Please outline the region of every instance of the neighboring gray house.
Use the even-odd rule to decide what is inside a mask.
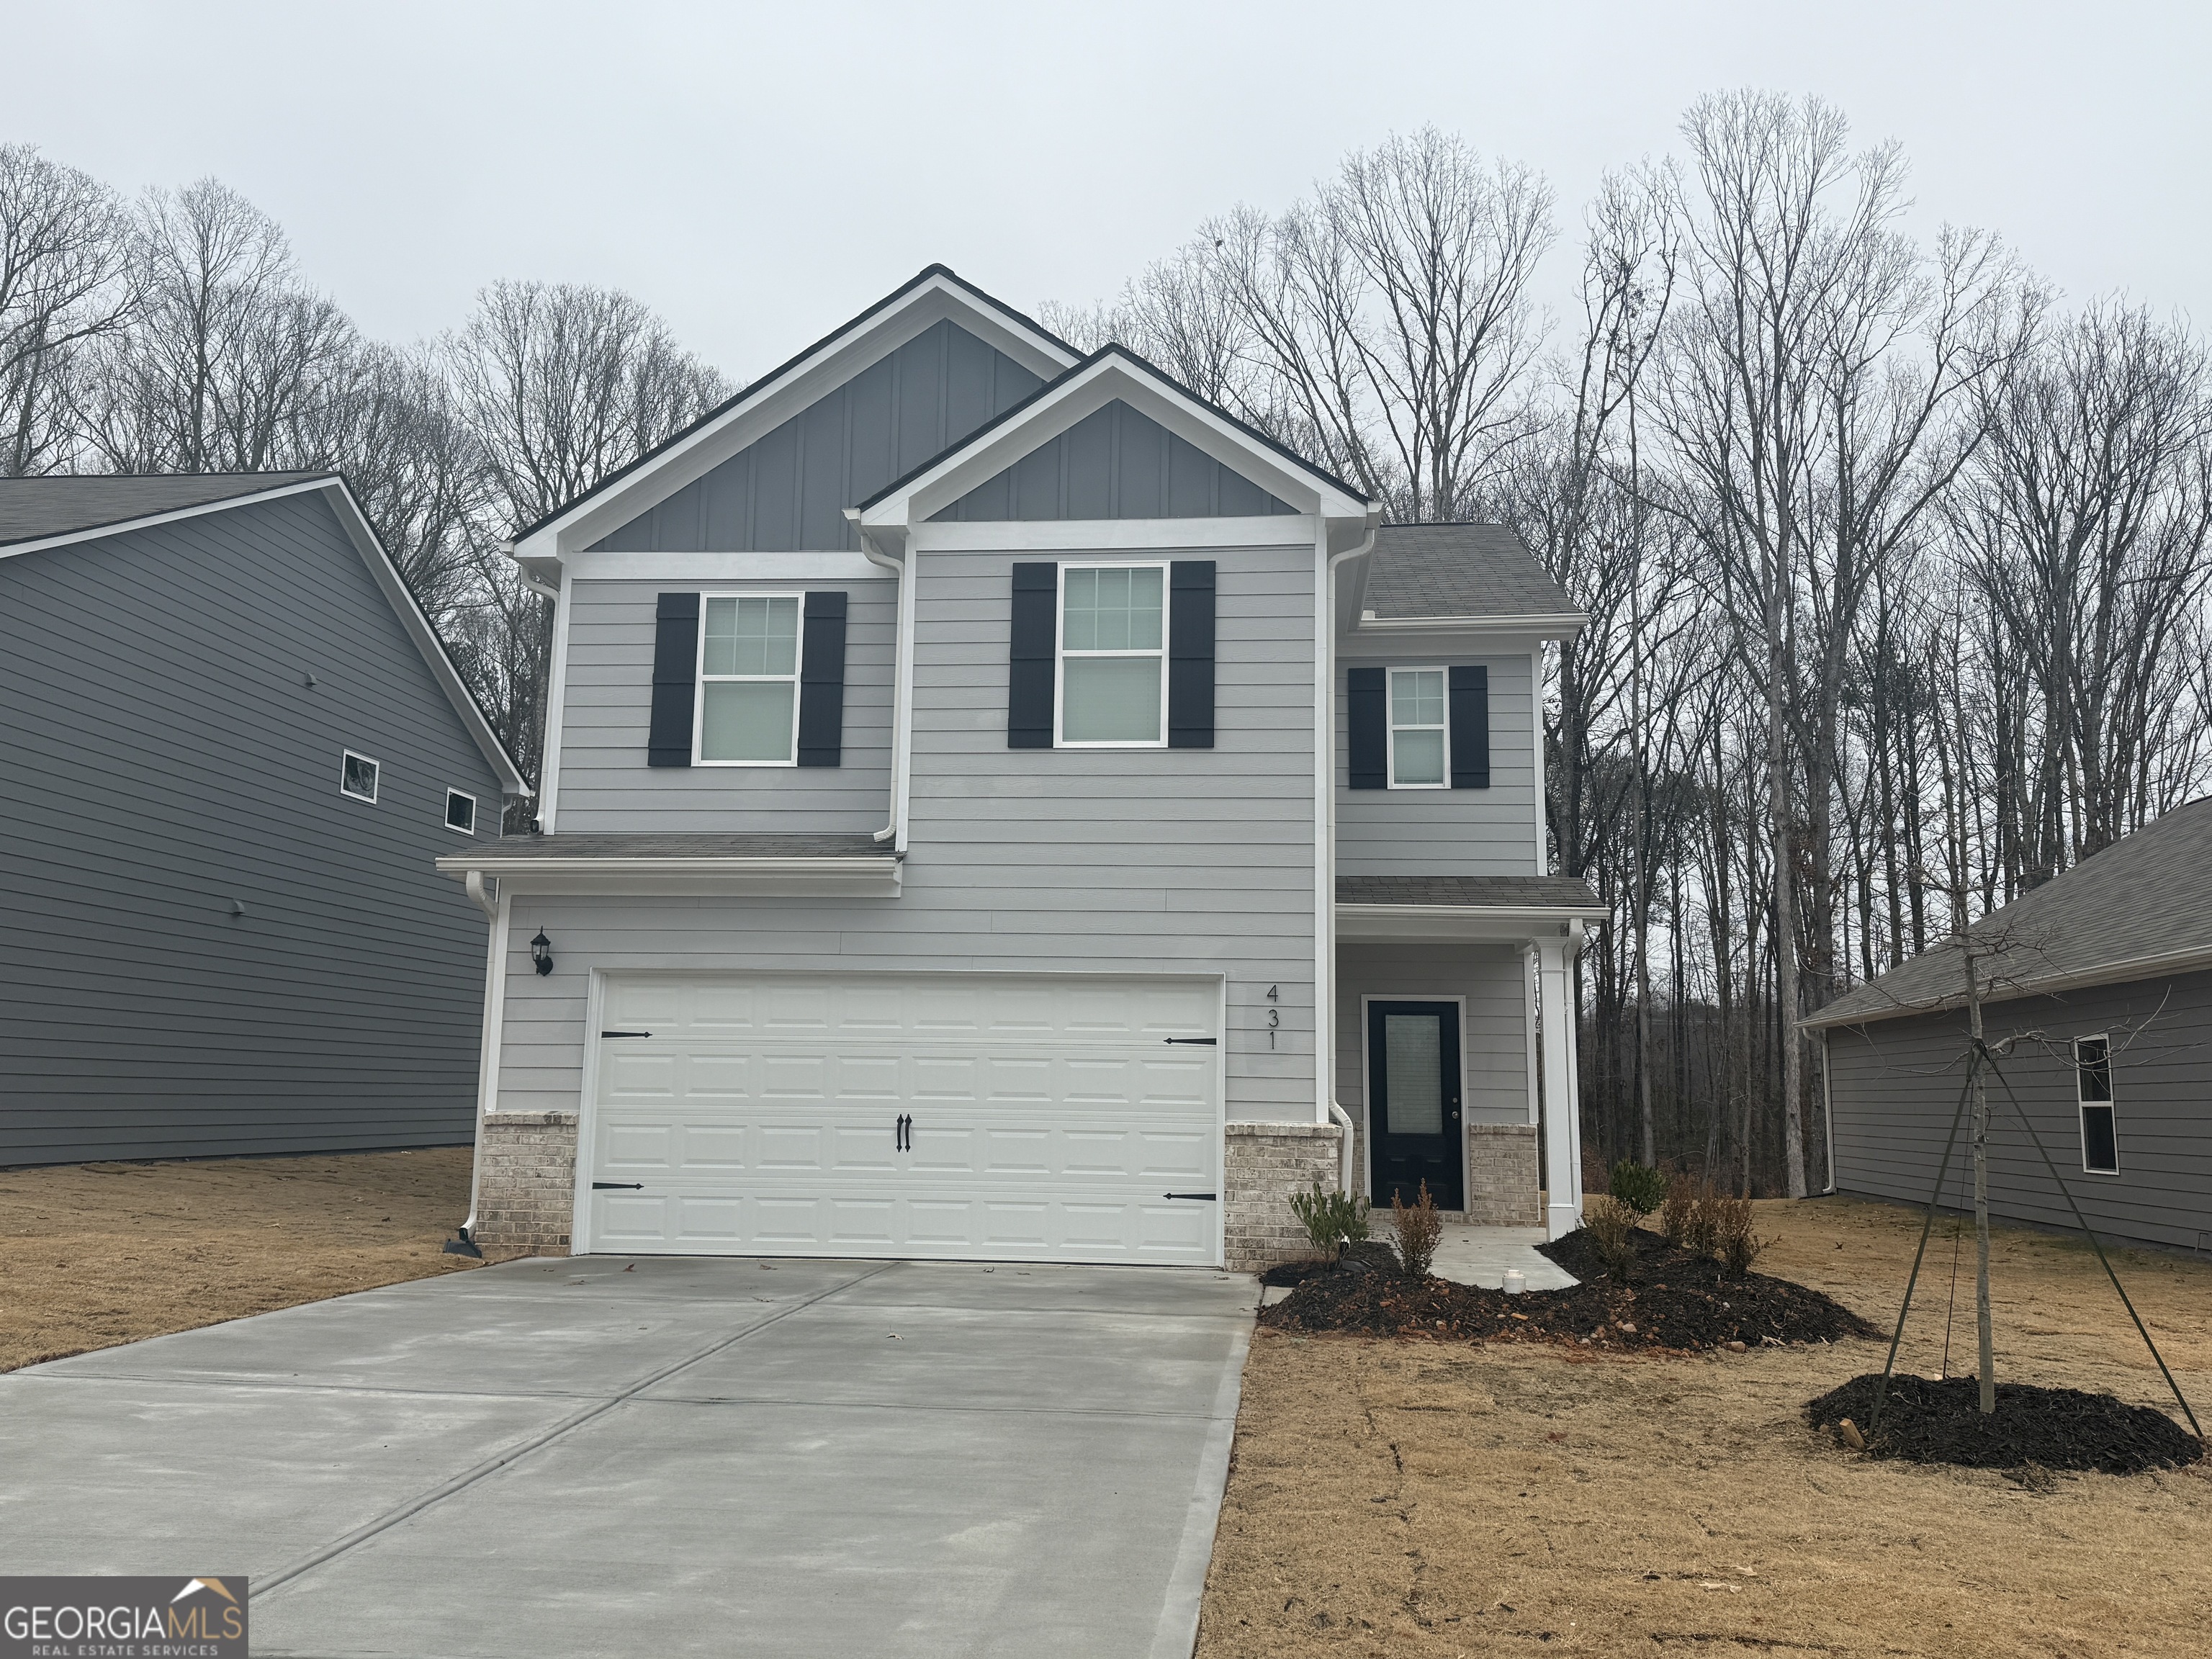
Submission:
[[[433,867],[439,852],[496,842],[503,795],[527,791],[340,479],[328,474],[0,479],[0,1165],[466,1143],[471,1137],[482,1003],[483,915]]]
[[[2212,798],[2182,805],[1973,925],[1976,981],[1984,995],[1985,1038],[2049,1156],[2093,1227],[2112,1237],[2197,1249],[2212,1243]],[[1850,992],[1808,1021],[1825,1042],[1833,1180],[1840,1189],[1927,1204],[1966,1076],[1965,953],[1948,943]],[[1993,1079],[1990,1194],[1994,1214],[2026,1222],[2071,1227],[2072,1212],[2012,1109],[2004,1085]],[[1952,1207],[1972,1203],[1963,1134],[1942,1198]]]
[[[774,1253],[1255,1265],[1303,1247],[1286,1198],[1316,1180],[1387,1195],[1425,1182],[1448,1210],[1567,1230],[1580,1212],[1574,1111],[1549,1115],[1550,1216],[1540,1208],[1538,989],[1548,1077],[1574,1099],[1566,978],[1592,895],[1545,872],[1540,697],[1542,650],[1583,620],[1510,532],[1492,526],[1383,526],[1376,504],[1116,347],[1087,356],[935,266],[627,471],[521,535],[514,556],[557,603],[540,836],[451,851],[441,867],[497,895],[474,1231],[488,1243],[611,1252]]]

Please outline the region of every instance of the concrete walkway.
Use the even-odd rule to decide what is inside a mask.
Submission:
[[[1431,1270],[1439,1278],[1493,1290],[1502,1288],[1505,1271],[1516,1267],[1524,1274],[1528,1291],[1570,1289],[1580,1281],[1535,1250],[1547,1237],[1543,1228],[1514,1228],[1446,1223]]]
[[[233,1573],[249,1577],[257,1655],[477,1659],[545,1655],[1189,1655],[1229,1454],[1255,1291],[1250,1279],[1203,1271],[825,1261],[592,1258],[520,1262],[363,1293],[0,1376],[0,1534],[9,1573]]]

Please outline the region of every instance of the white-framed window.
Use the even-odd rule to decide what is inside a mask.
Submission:
[[[1056,743],[1060,746],[1163,747],[1166,744],[1167,659],[1167,565],[1163,562],[1123,565],[1061,563],[1060,570]]]
[[[463,834],[473,836],[476,832],[477,799],[474,795],[450,787],[447,793],[444,823],[447,828]]]
[[[369,804],[376,803],[380,774],[380,763],[347,749],[342,752],[341,793],[346,796]]]
[[[1392,668],[1389,674],[1389,786],[1393,788],[1446,788],[1449,787],[1449,748],[1448,674],[1443,667]]]
[[[2075,1039],[2074,1048],[2079,1106],[2082,1168],[2086,1173],[2115,1176],[2119,1174],[2110,1036],[2101,1034]]]
[[[795,766],[799,696],[799,639],[802,598],[796,594],[705,595],[701,606],[698,700],[694,716],[695,765]]]

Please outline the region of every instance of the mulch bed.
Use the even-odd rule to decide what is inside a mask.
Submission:
[[[1756,1274],[1733,1276],[1711,1259],[1679,1249],[1652,1231],[1632,1234],[1637,1255],[1625,1275],[1604,1272],[1580,1232],[1538,1249],[1583,1282],[1567,1291],[1530,1291],[1516,1296],[1431,1278],[1413,1280],[1399,1271],[1388,1247],[1370,1243],[1341,1264],[1300,1263],[1291,1296],[1260,1311],[1259,1322],[1272,1329],[1298,1332],[1563,1341],[1607,1351],[1701,1351],[1741,1342],[1747,1346],[1879,1336],[1874,1327],[1826,1296],[1790,1281]],[[1267,1282],[1285,1283],[1285,1269],[1276,1269]]]
[[[1985,1417],[1979,1412],[1978,1381],[1971,1376],[1938,1380],[1905,1373],[1891,1376],[1879,1431],[1866,1439],[1869,1456],[2004,1470],[2027,1468],[2130,1474],[2192,1464],[2206,1456],[2205,1444],[2161,1411],[2076,1389],[1999,1382],[1995,1413]],[[1807,1421],[1826,1429],[1848,1418],[1863,1433],[1870,1420],[1879,1373],[1867,1373],[1807,1403]]]

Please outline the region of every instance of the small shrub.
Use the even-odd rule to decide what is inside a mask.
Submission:
[[[1683,1220],[1682,1248],[1698,1255],[1710,1255],[1715,1253],[1717,1237],[1717,1206],[1728,1202],[1708,1181],[1698,1184],[1692,1197]]]
[[[1617,1276],[1626,1276],[1635,1257],[1629,1238],[1638,1225],[1638,1215],[1631,1206],[1608,1194],[1586,1202],[1582,1226],[1591,1234],[1591,1242],[1599,1260],[1607,1271]]]
[[[1392,1194],[1393,1217],[1399,1256],[1405,1274],[1419,1279],[1427,1276],[1440,1241],[1442,1221],[1425,1181],[1420,1183],[1416,1203],[1408,1206],[1395,1189]]]
[[[1700,1196],[1700,1183],[1686,1174],[1677,1174],[1669,1181],[1659,1210],[1661,1234],[1669,1243],[1680,1248],[1689,1248],[1686,1241]]]
[[[1668,1187],[1667,1176],[1659,1170],[1625,1158],[1613,1167],[1609,1184],[1609,1195],[1629,1206],[1639,1218],[1649,1214],[1660,1206]]]
[[[1773,1241],[1759,1238],[1752,1231],[1753,1213],[1750,1200],[1715,1194],[1707,1201],[1713,1220],[1712,1252],[1729,1272],[1740,1276],[1749,1273],[1759,1255]]]
[[[1370,1202],[1364,1198],[1341,1192],[1326,1192],[1316,1179],[1310,1194],[1293,1194],[1289,1202],[1316,1249],[1334,1256],[1347,1243],[1367,1242],[1370,1236]]]

